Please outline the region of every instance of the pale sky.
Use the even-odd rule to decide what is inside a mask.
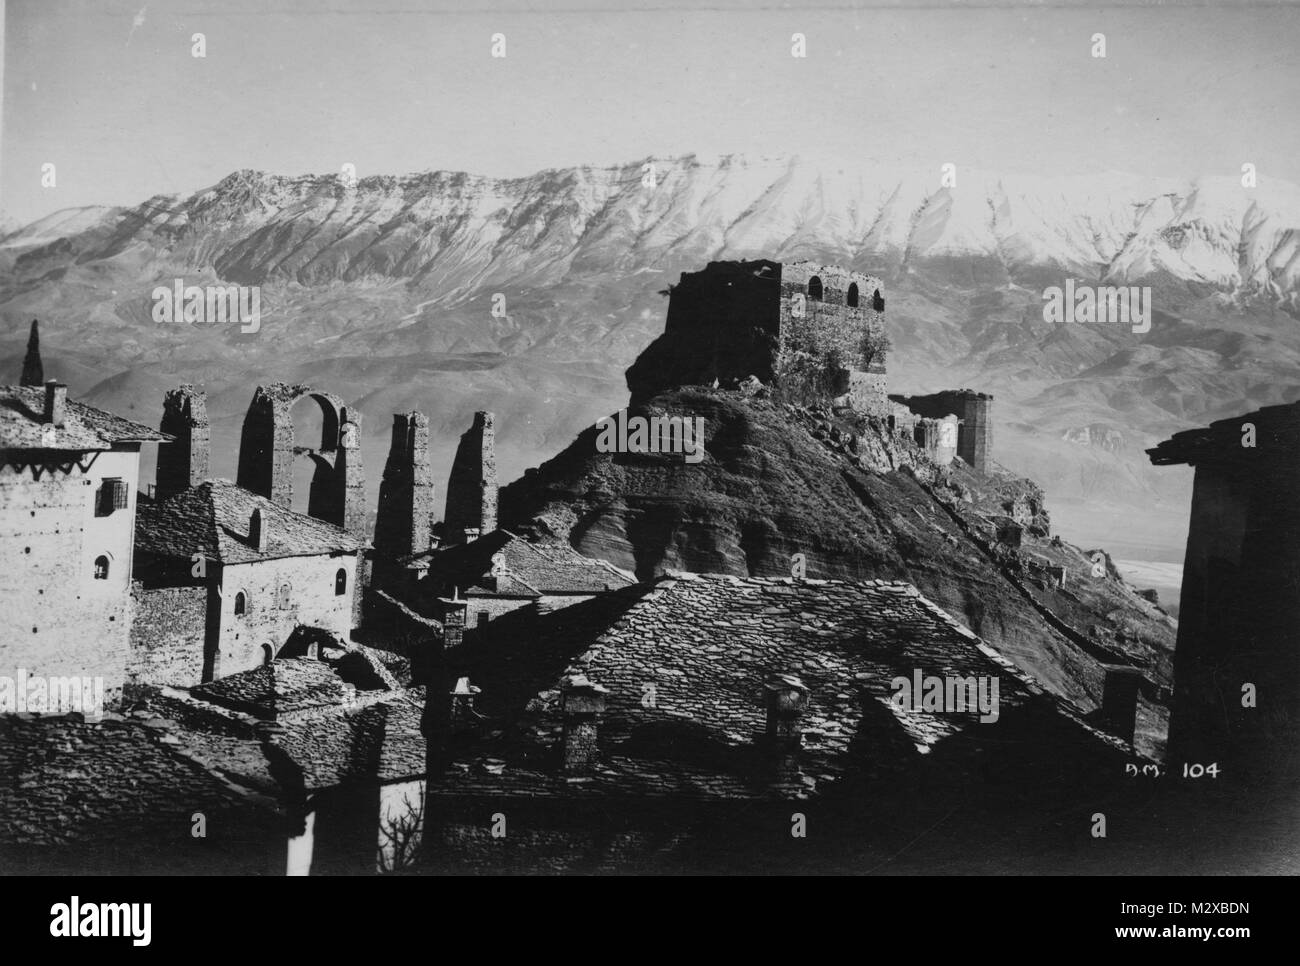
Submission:
[[[192,192],[244,167],[286,174],[336,173],[349,161],[361,176],[443,169],[513,177],[549,167],[634,161],[649,156],[831,154],[856,164],[933,165],[947,162],[995,171],[1044,174],[1125,171],[1162,176],[1237,175],[1243,162],[1255,162],[1260,176],[1300,182],[1300,10],[1293,5],[981,6],[959,1],[920,7],[709,1],[706,8],[661,0],[485,0],[476,11],[455,0],[147,0],[8,0],[4,32],[4,100],[0,126],[0,212],[24,222],[61,208],[93,204],[136,204],[157,193]],[[791,33],[807,35],[807,58],[791,57]],[[56,164],[57,187],[41,187],[41,165]],[[207,58],[191,57],[191,35],[205,34]],[[489,56],[494,33],[506,34],[506,58]],[[1106,34],[1106,59],[1091,57],[1093,33]]]

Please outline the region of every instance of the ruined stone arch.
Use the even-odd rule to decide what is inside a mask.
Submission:
[[[808,286],[808,296],[810,300],[823,301],[823,283],[819,276],[814,275],[809,279]]]
[[[846,294],[846,306],[855,308],[859,306],[859,288],[857,283],[855,282],[850,284]]]
[[[268,498],[281,507],[293,509],[293,461],[301,454],[309,457],[315,466],[308,503],[308,514],[341,527],[360,537],[365,525],[364,482],[360,450],[361,414],[334,395],[305,386],[276,383],[257,388],[243,423],[237,484]],[[319,406],[322,414],[322,433],[318,446],[299,445],[293,435],[292,408],[308,397]]]

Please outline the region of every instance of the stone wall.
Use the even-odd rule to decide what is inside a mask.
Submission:
[[[16,676],[20,668],[31,676],[54,677],[77,676],[103,677],[106,705],[119,702],[125,681],[131,614],[130,582],[138,482],[139,444],[132,444],[110,451],[76,454],[43,454],[62,463],[42,463],[42,453],[27,454],[0,465],[0,573],[0,612],[5,616],[0,631],[0,675]],[[97,515],[96,507],[106,479],[120,480],[126,491],[127,507]],[[96,577],[98,559],[107,561],[107,574],[101,579]]]
[[[146,589],[136,582],[132,587],[134,615],[130,633],[130,650],[126,670],[127,688],[168,685],[178,687],[189,687],[203,682],[209,590],[203,585]]]
[[[444,526],[445,540],[450,543],[464,542],[466,528],[476,529],[481,536],[497,529],[498,491],[494,438],[494,418],[492,412],[480,411],[475,413],[473,424],[461,437],[449,478]]]
[[[660,391],[688,385],[735,384],[753,376],[765,384],[778,384],[791,398],[806,402],[836,398],[864,413],[886,414],[888,406],[885,389],[884,310],[881,281],[877,277],[805,261],[784,263],[762,260],[710,263],[702,272],[684,273],[671,291],[665,333],[643,352],[626,374],[634,405]]]
[[[241,438],[237,483],[287,509],[293,509],[293,470],[296,445],[305,446],[314,441],[295,441],[291,408],[309,396],[321,409],[323,419],[322,438],[308,453],[316,465],[308,502],[308,515],[335,524],[360,539],[366,539],[366,510],[360,445],[362,416],[353,408],[345,406],[339,397],[304,386],[278,383],[258,387],[244,420]]]
[[[992,406],[993,396],[967,389],[960,389],[919,396],[894,396],[889,398],[905,405],[919,415],[935,419],[942,419],[951,414],[961,421],[957,445],[957,454],[978,472],[987,473],[994,460]]]
[[[174,436],[174,442],[161,442],[158,448],[155,498],[161,500],[204,482],[209,476],[210,427],[206,411],[205,394],[189,385],[183,385],[166,393],[160,430]]]
[[[390,449],[380,488],[374,545],[377,559],[380,564],[427,551],[431,545],[435,494],[429,455],[429,418],[421,412],[394,414]]]
[[[707,385],[716,380],[723,383],[741,380],[753,375],[766,384],[772,382],[780,329],[779,305],[781,264],[765,260],[709,263],[703,271],[682,274],[670,292],[664,333],[642,353],[626,373],[633,404],[664,390],[686,385]]]
[[[212,675],[220,677],[257,667],[264,663],[267,645],[276,656],[299,624],[317,627],[348,640],[353,624],[352,606],[357,564],[356,554],[287,557],[227,566],[223,569],[218,656]],[[335,593],[336,573],[341,569],[346,573],[346,591],[342,596]],[[242,591],[245,595],[245,614],[234,614],[236,595]],[[282,588],[288,585],[288,607],[281,607]]]

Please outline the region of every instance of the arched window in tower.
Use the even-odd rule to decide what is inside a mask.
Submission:
[[[99,555],[94,562],[94,579],[99,580],[107,580],[109,573],[110,565],[109,558],[105,555]]]
[[[819,276],[814,276],[810,278],[808,285],[808,295],[811,300],[821,301],[823,298],[823,284]]]
[[[277,605],[279,609],[285,610],[290,609],[292,589],[290,583],[286,583],[280,586],[278,594]]]
[[[856,282],[849,285],[846,297],[846,304],[850,307],[859,307],[859,289]]]
[[[873,309],[878,312],[883,312],[885,307],[885,301],[878,288],[873,292]]]
[[[336,596],[341,596],[345,594],[347,589],[347,573],[345,569],[341,568],[336,572],[334,588]]]
[[[246,603],[247,601],[245,592],[240,591],[236,593],[234,600],[234,607],[233,611],[236,616],[244,615],[246,612]]]

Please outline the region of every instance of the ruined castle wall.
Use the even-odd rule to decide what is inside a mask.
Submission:
[[[811,383],[826,368],[848,370],[848,385],[830,389],[836,396],[847,389],[847,402],[860,412],[886,416],[889,408],[886,392],[886,352],[879,347],[868,359],[864,349],[869,340],[880,339],[884,333],[883,284],[877,277],[805,261],[782,265],[779,301],[780,342],[776,367],[778,379],[791,389],[817,392],[819,388]],[[821,283],[820,299],[815,290],[814,281]]]
[[[130,651],[126,671],[127,687],[143,685],[189,687],[203,682],[207,613],[209,592],[205,586],[146,588],[137,583],[133,585],[134,615],[130,635]]]
[[[316,465],[308,503],[308,515],[335,524],[360,539],[365,539],[366,510],[360,444],[362,415],[333,395],[308,388],[279,383],[258,387],[244,419],[239,457],[237,484],[292,510],[295,445],[309,447]],[[291,408],[309,396],[322,409],[322,439],[295,441]]]
[[[378,557],[395,560],[428,550],[431,544],[435,493],[429,454],[429,427],[427,415],[417,412],[394,414],[390,449],[380,488],[374,545]]]
[[[200,484],[209,478],[210,427],[206,411],[205,395],[187,384],[165,393],[164,411],[160,426],[161,431],[175,437],[174,441],[160,443],[158,448],[155,497],[160,500]]]
[[[276,656],[299,624],[322,628],[348,639],[353,625],[353,604],[357,562],[356,554],[288,557],[226,566],[223,572],[220,605],[219,659],[215,675],[220,677],[257,667],[264,663],[264,645],[269,645]],[[335,580],[339,569],[345,570],[347,581],[345,594],[335,595]],[[245,614],[234,614],[236,593],[245,592]],[[288,594],[281,593],[287,585]]]
[[[0,674],[15,676],[21,667],[31,676],[76,676],[103,677],[106,704],[118,701],[124,684],[131,616],[130,582],[138,483],[139,445],[123,445],[113,451],[77,454],[31,454],[38,464],[7,462],[0,466],[0,572],[6,576],[0,582]],[[106,479],[119,479],[125,485],[127,506],[97,517],[96,502]],[[106,579],[96,579],[96,559],[103,556],[109,563]],[[62,462],[40,463],[43,458]]]
[[[778,299],[782,267],[778,263],[763,260],[748,262],[712,262],[701,272],[683,273],[670,294],[665,331],[628,370],[627,378],[634,402],[663,389],[670,389],[685,385],[710,385],[716,378],[722,385],[754,375],[766,384],[772,381],[780,330]]]
[[[893,397],[919,415],[935,419],[953,415],[961,420],[956,453],[977,471],[987,473],[994,459],[993,444],[992,395],[969,390],[949,390],[924,396]]]
[[[481,535],[496,529],[498,503],[493,414],[485,411],[476,412],[471,428],[462,435],[449,477],[444,525],[448,542],[463,542],[465,528],[476,528]]]

